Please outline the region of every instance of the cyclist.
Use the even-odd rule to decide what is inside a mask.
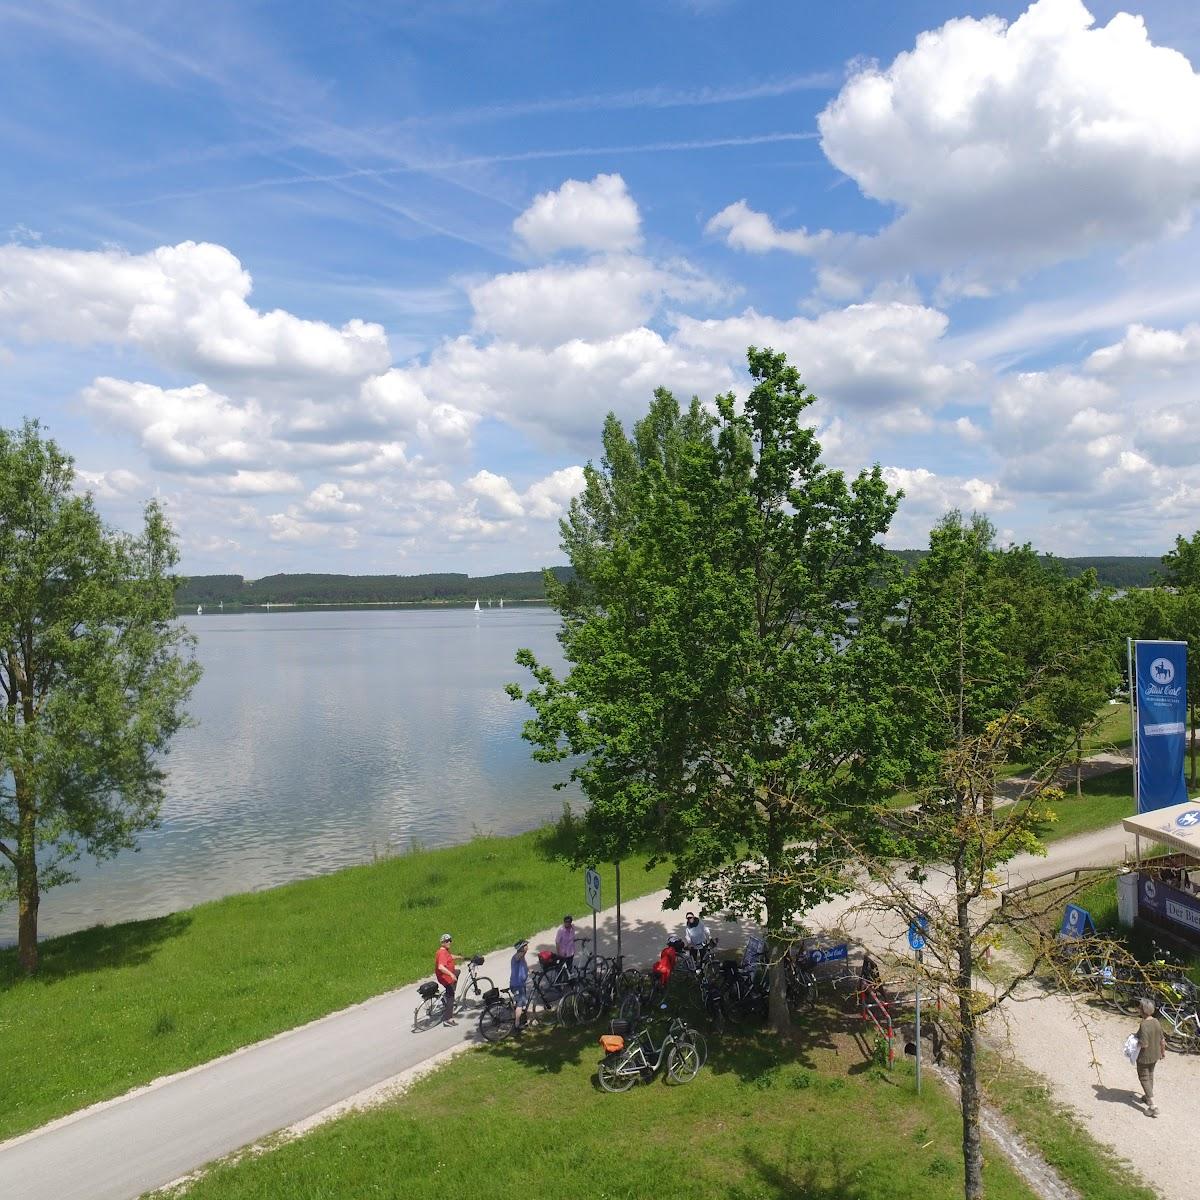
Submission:
[[[572,915],[564,915],[562,926],[557,930],[555,938],[555,952],[570,968],[576,951],[576,937]]]
[[[666,945],[651,970],[651,975],[660,999],[660,1007],[666,1007],[665,1003],[667,988],[679,954],[684,948],[683,939],[677,936],[671,936],[668,940]]]
[[[683,935],[684,944],[695,962],[699,965],[702,950],[706,947],[711,940],[711,934],[706,924],[693,912],[687,912],[685,918],[685,925]]]
[[[510,978],[509,985],[514,1005],[514,1034],[522,1032],[524,1022],[523,1018],[528,1006],[527,986],[528,982],[528,966],[525,958],[528,947],[528,940],[523,938],[514,943],[514,951],[510,963]]]
[[[443,988],[443,1012],[442,1023],[451,1026],[456,1024],[453,1018],[453,1009],[455,993],[459,973],[455,965],[455,958],[451,951],[452,935],[445,932],[441,937],[439,947],[435,959],[435,976]]]

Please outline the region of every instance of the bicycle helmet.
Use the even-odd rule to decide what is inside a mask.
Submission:
[[[666,945],[674,949],[678,950],[684,947],[684,942],[682,938],[677,935],[672,935],[667,940]]]
[[[528,947],[528,939],[520,939],[514,943],[514,950],[520,951]]]
[[[452,941],[452,935],[449,933],[445,933],[440,937],[440,942],[444,944]]]

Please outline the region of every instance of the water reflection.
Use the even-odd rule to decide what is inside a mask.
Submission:
[[[557,618],[548,608],[488,608],[477,616],[468,610],[295,610],[188,617],[205,671],[190,708],[200,724],[179,734],[166,761],[169,781],[161,828],[142,835],[141,849],[104,864],[82,863],[80,883],[45,894],[40,926],[46,936],[92,925],[160,914],[240,890],[258,889],[370,859],[388,849],[453,844],[479,830],[504,834],[530,828],[557,815],[565,795],[552,789],[566,771],[533,763],[519,733],[529,710],[502,693],[506,681],[528,682],[512,656],[523,645],[558,667]],[[0,940],[15,938],[15,909],[0,910]]]

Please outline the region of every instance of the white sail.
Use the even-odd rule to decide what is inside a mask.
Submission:
[[[503,598],[500,598],[499,603],[499,609],[503,609],[504,605],[504,601]]]
[[[481,610],[479,601],[477,599],[474,605],[474,612],[479,613]]]
[[[202,605],[197,605],[196,615],[203,615],[203,610]]]

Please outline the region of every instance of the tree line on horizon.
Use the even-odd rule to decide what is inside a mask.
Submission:
[[[527,571],[475,577],[465,573],[436,573],[412,575],[355,575],[312,573],[282,573],[251,581],[238,574],[201,575],[184,579],[176,590],[175,601],[180,607],[217,604],[250,606],[266,604],[374,604],[467,603],[476,600],[536,601],[548,599],[543,571]],[[1152,556],[1089,556],[1064,558],[1042,555],[1047,564],[1057,563],[1068,578],[1076,578],[1092,570],[1099,585],[1116,588],[1147,588],[1160,582],[1165,558]],[[909,569],[929,553],[925,550],[888,550]],[[570,565],[549,568],[560,582],[567,582],[575,573]]]

